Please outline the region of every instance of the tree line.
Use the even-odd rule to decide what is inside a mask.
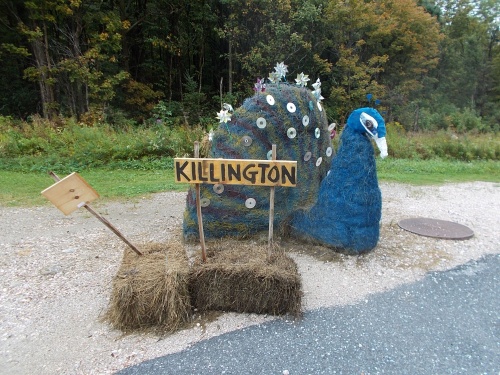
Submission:
[[[377,103],[389,121],[399,121],[407,130],[460,127],[464,130],[500,130],[500,52],[499,35],[500,7],[497,0],[142,0],[1,0],[0,15],[0,115],[24,119],[36,114],[50,120],[72,117],[89,124],[126,121],[141,124],[156,118],[171,124],[180,123],[207,125],[214,122],[214,115],[223,101],[236,106],[251,93],[257,78],[266,78],[279,61],[288,65],[287,81],[293,83],[297,74],[308,74],[313,83],[319,78],[329,118],[342,123],[351,110],[359,106]]]

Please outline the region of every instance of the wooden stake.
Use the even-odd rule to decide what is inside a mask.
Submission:
[[[202,261],[206,263],[206,251],[202,216],[200,198],[201,200],[200,187],[200,183],[195,184],[196,194],[196,202],[197,214],[200,242],[202,254]],[[195,140],[194,147],[194,157],[199,159],[199,142]]]
[[[275,192],[275,188],[273,185],[270,189],[269,213],[269,223],[268,246],[268,253],[269,257],[272,253],[273,243],[273,234],[274,214],[274,210]],[[272,144],[272,160],[276,160],[277,159],[276,150],[276,144]]]
[[[143,254],[131,243],[125,238],[123,234],[106,219],[91,208],[89,204],[84,204],[83,207],[85,208],[112,231],[122,240],[130,247],[131,247],[133,251],[142,256]],[[54,172],[50,171],[49,174],[55,181],[59,181],[61,180]]]

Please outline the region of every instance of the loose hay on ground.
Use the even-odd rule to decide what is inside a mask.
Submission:
[[[232,240],[208,244],[207,262],[196,261],[192,268],[190,280],[190,290],[193,306],[201,311],[216,310],[277,315],[284,315],[288,314],[298,317],[301,312],[301,303],[302,297],[301,280],[296,263],[280,249],[275,249],[269,258],[267,254],[267,246],[260,246]]]
[[[188,284],[189,276],[189,269],[188,260],[182,244],[176,240],[163,244],[147,244],[142,247],[143,256],[139,256],[128,248],[124,252],[122,263],[113,281],[113,286],[109,306],[104,317],[112,326],[126,332],[131,330],[146,329],[152,329],[164,332],[171,332],[177,330],[189,321],[191,308]]]

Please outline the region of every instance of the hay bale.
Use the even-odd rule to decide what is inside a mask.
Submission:
[[[190,290],[193,306],[201,311],[216,310],[277,315],[289,314],[298,317],[301,312],[301,301],[302,297],[301,282],[297,267],[294,261],[282,251],[276,249],[269,258],[267,252],[267,246],[259,246],[247,244],[233,240],[230,240],[209,246],[206,263],[196,262],[192,268],[190,278]]]
[[[126,332],[132,330],[154,329],[163,332],[171,332],[178,329],[189,321],[191,309],[188,285],[189,275],[189,268],[187,256],[181,243],[176,240],[166,244],[149,244],[142,247],[143,256],[139,256],[129,249],[125,250],[122,263],[113,281],[113,287],[109,305],[104,317],[112,326]]]

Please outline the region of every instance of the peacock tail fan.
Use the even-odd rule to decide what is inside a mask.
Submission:
[[[297,161],[297,179],[295,187],[275,187],[275,204],[274,227],[279,228],[292,217],[294,211],[307,209],[316,202],[321,182],[328,172],[333,155],[326,113],[321,104],[309,89],[281,83],[267,85],[265,93],[259,93],[245,100],[242,106],[236,109],[228,122],[221,122],[213,135],[209,158],[268,160],[272,158],[272,145],[275,144],[277,149],[277,160]],[[269,224],[269,205],[270,188],[262,186],[200,184],[204,232],[205,238],[220,238],[229,236],[243,238],[268,230]],[[199,238],[196,208],[196,193],[193,186],[188,191],[186,208],[183,225],[184,236],[187,241]]]

